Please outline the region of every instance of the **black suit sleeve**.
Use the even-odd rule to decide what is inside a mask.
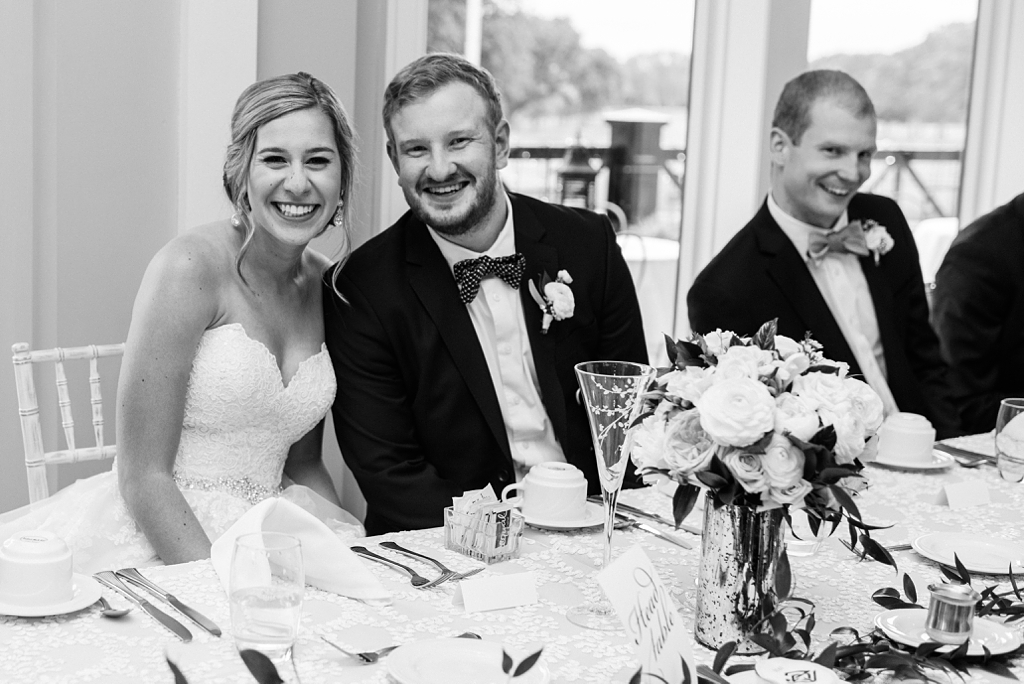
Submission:
[[[332,411],[339,446],[365,497],[386,520],[377,520],[368,515],[366,522],[367,531],[372,534],[393,530],[434,527],[441,524],[440,512],[452,503],[452,497],[464,493],[461,486],[440,476],[435,467],[424,456],[417,436],[410,392],[400,374],[400,365],[383,327],[365,294],[342,272],[337,279],[337,286],[348,302],[341,301],[328,285],[324,294],[326,340],[336,370],[338,389]]]

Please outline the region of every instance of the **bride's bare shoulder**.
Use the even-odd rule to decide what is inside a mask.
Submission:
[[[165,276],[204,280],[222,278],[231,272],[237,252],[237,233],[227,220],[194,228],[179,235],[166,244],[153,258],[149,268],[158,268]]]

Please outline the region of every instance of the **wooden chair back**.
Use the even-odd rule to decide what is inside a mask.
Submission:
[[[124,355],[125,344],[94,345],[30,351],[27,343],[17,343],[12,346],[13,359],[30,502],[34,502],[49,496],[46,465],[106,459],[112,459],[116,453],[116,443],[106,444],[104,438],[104,424],[98,358]],[[44,451],[33,365],[42,363],[54,363],[58,406],[66,449],[48,452]],[[89,362],[89,381],[94,446],[79,447],[76,443],[68,381],[64,365],[66,361],[81,361]]]

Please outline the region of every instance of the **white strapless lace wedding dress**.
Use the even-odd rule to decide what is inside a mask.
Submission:
[[[286,387],[274,356],[265,345],[249,337],[240,324],[229,324],[206,331],[197,348],[187,389],[182,431],[174,469],[174,479],[212,542],[253,505],[270,496],[285,496],[321,518],[340,534],[356,536],[364,533],[356,518],[301,485],[282,486],[283,470],[290,446],[319,423],[329,409],[336,392],[336,382],[327,347],[303,361]],[[116,469],[81,480],[43,501],[0,516],[0,544],[18,531],[47,528],[65,540],[73,551],[76,571],[88,574],[103,569],[151,565],[160,562],[148,540],[135,523],[118,491]]]

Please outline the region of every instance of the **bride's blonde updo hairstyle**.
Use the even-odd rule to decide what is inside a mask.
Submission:
[[[320,80],[304,72],[261,80],[249,86],[238,98],[231,119],[231,142],[227,149],[223,173],[223,185],[240,224],[245,229],[245,237],[236,259],[236,269],[242,279],[241,262],[251,242],[253,231],[248,215],[251,209],[247,194],[249,168],[255,149],[257,133],[262,126],[286,114],[315,107],[326,115],[331,124],[340,158],[341,174],[341,210],[324,228],[321,234],[332,225],[342,225],[348,218],[354,174],[355,156],[354,133],[346,113],[332,89]],[[344,262],[349,250],[348,234],[344,232],[339,260]]]

